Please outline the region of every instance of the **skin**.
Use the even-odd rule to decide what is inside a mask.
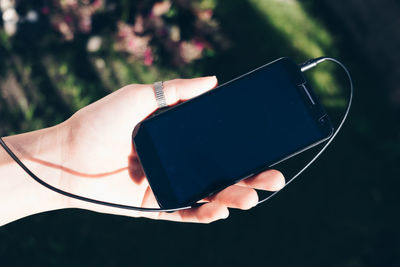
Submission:
[[[144,207],[158,207],[157,203],[141,167],[131,141],[132,131],[136,125],[155,111],[157,107],[152,85],[133,84],[124,87],[101,99],[81,109],[65,122],[49,128],[4,138],[7,144],[34,173],[52,185],[75,194],[111,202]],[[229,208],[248,209],[256,205],[258,198],[255,189],[274,191],[282,188],[285,184],[284,176],[277,170],[269,170],[235,184],[204,200],[208,203],[198,207],[173,213],[155,212],[138,212],[102,206],[77,200],[60,195],[42,186],[28,176],[8,155],[4,150],[0,148],[0,226],[23,217],[42,212],[59,209],[70,208],[86,209],[103,213],[185,222],[207,223],[229,217]],[[191,79],[178,79],[164,82],[164,90],[167,104],[171,105],[190,99],[216,87],[217,81],[215,76]]]

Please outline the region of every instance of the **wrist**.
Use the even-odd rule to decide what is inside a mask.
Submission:
[[[61,124],[56,126],[40,130],[3,138],[10,148],[25,165],[36,175],[44,181],[56,187],[60,187],[61,179],[62,174],[60,170],[53,166],[62,166],[63,155],[65,148],[65,133],[63,130],[64,126]],[[25,216],[46,211],[60,209],[69,207],[65,197],[41,185],[35,181],[15,162],[7,155],[7,163],[2,167],[7,168],[9,176],[9,181],[4,181],[6,187],[12,188],[12,193],[15,202],[24,207]]]

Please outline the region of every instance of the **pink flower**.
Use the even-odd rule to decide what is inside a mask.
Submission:
[[[147,47],[144,53],[144,64],[147,66],[149,66],[153,64],[153,55],[151,49],[148,47]]]
[[[67,15],[63,17],[65,18],[64,19],[66,23],[71,23],[73,19],[72,20],[72,16],[68,15]]]
[[[201,58],[202,52],[202,48],[200,51],[199,49],[194,42],[195,41],[184,41],[180,43],[179,52],[181,57],[185,63],[189,63],[197,59]]]
[[[101,0],[94,0],[92,4],[93,7],[95,8],[99,8],[103,6],[103,1]]]
[[[198,15],[200,19],[207,21],[211,19],[213,15],[213,10],[211,9],[205,9],[207,10],[202,10],[198,12]]]
[[[195,48],[199,51],[202,52],[205,47],[204,43],[203,43],[199,41],[194,41]]]
[[[130,50],[134,50],[135,48],[135,41],[133,38],[129,40],[128,43],[128,49]]]
[[[50,11],[49,7],[47,6],[45,6],[41,8],[41,13],[45,15],[48,15]]]
[[[165,28],[163,28],[159,30],[159,35],[162,36],[162,37],[167,35],[167,29]]]
[[[161,2],[157,2],[154,4],[150,15],[153,16],[161,16],[169,11],[171,6],[171,2],[169,1],[163,1]]]

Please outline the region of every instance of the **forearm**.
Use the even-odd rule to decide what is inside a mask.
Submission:
[[[29,215],[52,210],[63,208],[64,205],[62,196],[44,187],[35,181],[8,155],[4,149],[0,147],[0,226]],[[59,128],[59,126],[49,128],[27,133],[3,138],[5,142],[16,155],[37,175],[43,178],[50,183],[57,186],[60,180],[60,175],[53,169],[40,164],[37,160],[48,160],[52,162],[61,162],[61,158],[63,146],[64,134]]]

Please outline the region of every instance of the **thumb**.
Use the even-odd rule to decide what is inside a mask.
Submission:
[[[204,77],[189,79],[176,79],[168,81],[163,82],[163,89],[167,105],[170,106],[176,104],[180,101],[184,101],[193,98],[206,92],[216,87],[218,83],[216,76],[207,76],[209,77]],[[141,93],[137,96],[136,101],[140,103],[141,110],[139,112],[140,120],[144,119],[152,113],[158,108],[153,85],[145,85],[140,88]]]

